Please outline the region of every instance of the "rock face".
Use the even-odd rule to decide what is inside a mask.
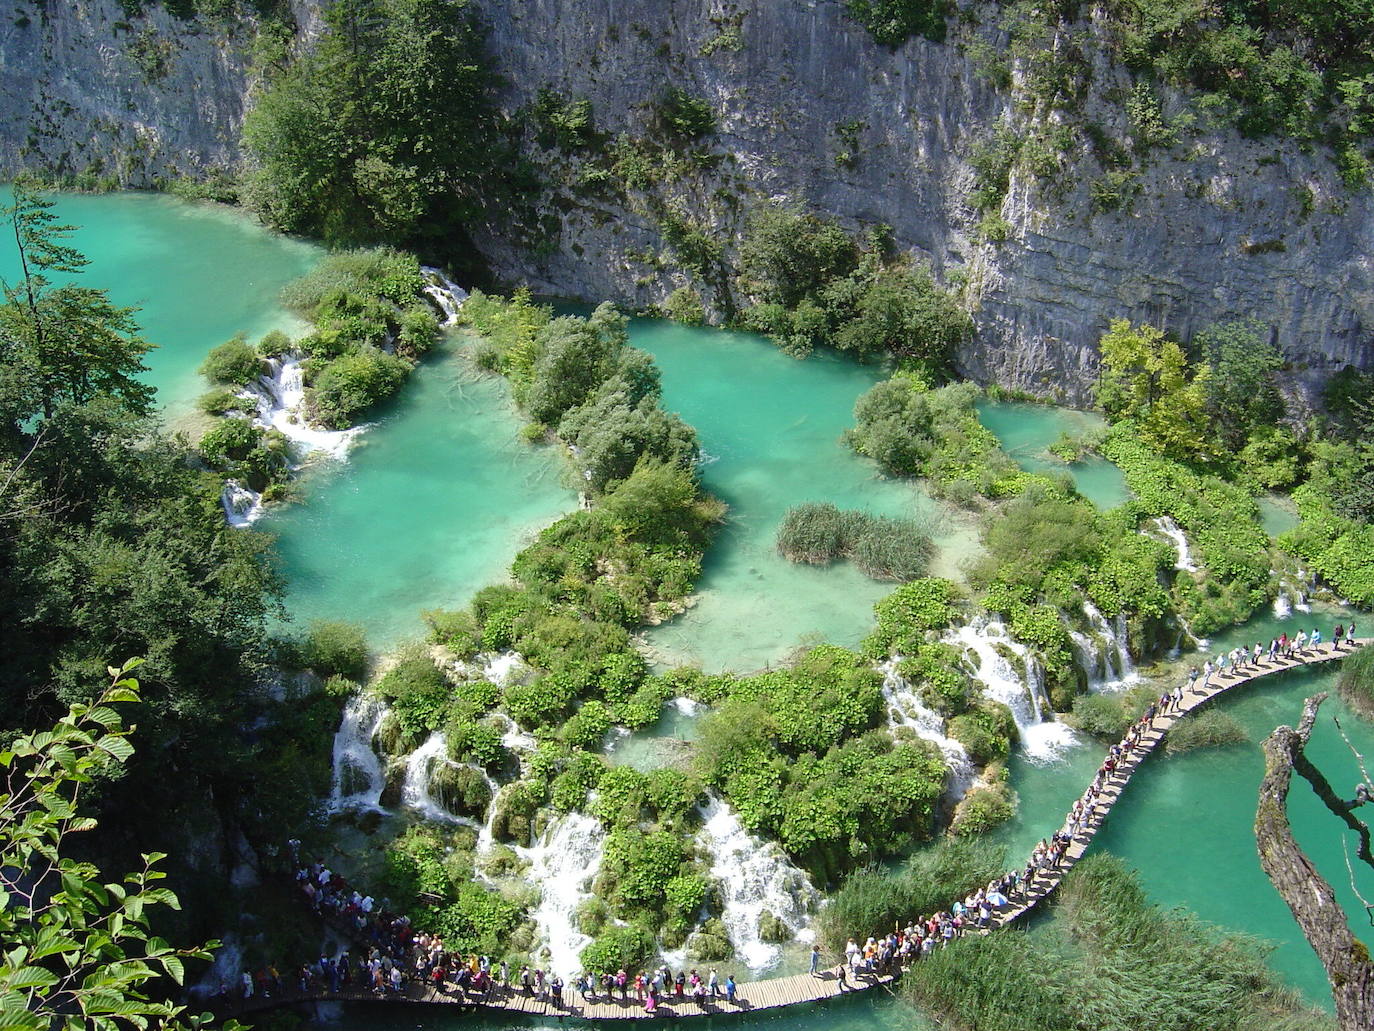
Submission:
[[[238,162],[238,135],[243,113],[251,24],[215,25],[179,20],[153,2],[142,15],[128,17],[117,0],[17,0],[0,23],[0,170],[9,175],[20,168],[37,168],[59,175],[89,174],[126,186],[148,186],[160,179],[199,178],[216,171],[232,170]]]
[[[913,40],[895,51],[879,46],[831,0],[476,0],[491,29],[491,52],[508,86],[504,102],[511,111],[529,102],[542,86],[591,100],[600,132],[644,134],[654,101],[673,83],[712,101],[719,130],[708,144],[722,159],[716,168],[666,189],[672,202],[716,235],[735,234],[749,205],[767,197],[791,197],[856,227],[882,222],[893,227],[896,242],[947,276],[959,269],[979,328],[959,358],[974,377],[1070,402],[1086,400],[1096,373],[1096,341],[1113,317],[1153,322],[1185,337],[1214,321],[1253,317],[1266,326],[1292,363],[1291,385],[1308,394],[1339,367],[1372,368],[1374,201],[1339,184],[1327,159],[1274,139],[1246,141],[1229,132],[1214,132],[1146,156],[1134,200],[1117,212],[1093,212],[1089,187],[1101,171],[1090,157],[1077,160],[1057,183],[1015,173],[1000,214],[1009,227],[1002,242],[981,241],[967,196],[973,183],[969,154],[1010,112],[1009,97],[986,84],[960,46]],[[69,0],[60,4],[21,1],[0,28],[0,172],[36,165],[67,174],[95,167],[129,185],[236,166],[251,26],[208,28],[177,21],[156,7],[128,24],[117,0]],[[532,248],[492,234],[476,238],[497,274],[560,295],[641,305],[661,302],[681,280],[648,259],[664,247],[659,221],[642,202],[555,189],[551,211],[559,221]],[[1118,107],[1089,100],[1085,116],[1117,134],[1124,129]],[[1093,96],[1126,80],[1098,60]],[[318,24],[318,0],[300,0],[297,21],[311,29]]]

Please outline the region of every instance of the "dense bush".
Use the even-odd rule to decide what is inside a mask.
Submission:
[[[742,290],[756,301],[743,315],[744,326],[768,335],[788,352],[802,357],[818,346],[833,346],[863,359],[891,355],[933,376],[945,376],[955,347],[971,330],[971,321],[951,295],[936,285],[928,269],[890,256],[891,244],[884,230],[874,231],[863,249],[838,226],[789,206],[763,205],[751,214],[738,256]]]
[[[965,713],[952,717],[947,724],[947,734],[962,744],[973,762],[981,765],[1007,758],[1018,737],[1014,716],[1005,704],[985,699]]]
[[[262,362],[257,352],[242,333],[213,348],[199,368],[200,374],[216,383],[242,387],[254,383],[262,371]]]
[[[406,380],[411,367],[403,359],[368,346],[340,356],[327,364],[317,375],[306,396],[307,410],[312,418],[329,428],[340,429],[350,426],[358,416],[394,394]]]
[[[914,854],[903,867],[865,867],[848,875],[816,917],[816,937],[823,947],[834,953],[842,953],[847,939],[878,935],[948,907],[953,902],[1005,872],[1005,851],[964,839],[945,839]]]
[[[1134,1031],[1141,1012],[1151,1012],[1154,1025],[1177,1031],[1302,1031],[1332,1027],[1329,1017],[1309,1007],[1267,967],[1262,947],[1248,938],[1224,934],[1192,917],[1151,905],[1134,875],[1116,858],[1099,852],[1077,863],[1058,890],[1057,918],[1032,934],[1013,931],[959,939],[915,964],[903,978],[904,997],[946,1027],[987,1031],[1020,1031],[1027,1028],[1054,1028],[1069,1031]]]
[[[778,532],[777,545],[779,552],[793,561],[824,565],[838,558],[850,558],[868,575],[877,579],[908,581],[920,576],[928,564],[933,552],[932,540],[924,525],[916,520],[884,517],[858,511],[842,511],[830,504],[807,504],[792,508],[786,514]]]
[[[959,614],[956,605],[957,589],[951,581],[937,578],[921,578],[900,587],[875,604],[876,627],[865,644],[866,651],[876,656],[886,656],[893,653],[915,655],[931,633],[948,628]]]
[[[377,683],[377,691],[391,702],[391,710],[407,734],[414,735],[439,729],[445,721],[453,690],[443,674],[428,656],[417,654],[401,658]]]
[[[948,773],[944,760],[926,742],[896,742],[883,730],[872,730],[882,715],[881,677],[858,656],[831,645],[805,652],[791,668],[721,682],[727,695],[701,723],[696,759],[703,778],[728,798],[746,828],[775,837],[789,854],[822,881],[862,860],[891,854],[931,834],[934,811]]]
[[[619,969],[638,970],[648,967],[657,950],[655,938],[651,932],[638,925],[632,925],[607,927],[593,942],[584,947],[580,955],[581,965],[588,971],[613,973]]]
[[[878,43],[895,48],[917,34],[935,42],[942,42],[946,35],[946,22],[955,7],[950,0],[847,0],[846,6],[851,16],[866,28]]]
[[[306,665],[322,678],[337,675],[359,682],[365,679],[369,657],[364,631],[359,625],[343,621],[316,621],[311,623],[303,648],[303,659]]]
[[[1012,818],[1016,812],[1018,801],[1016,793],[1011,789],[1003,767],[1001,777],[996,777],[989,783],[979,784],[972,788],[957,805],[951,825],[951,832],[963,838],[984,833]]]
[[[1014,491],[1009,485],[1020,470],[1002,450],[995,436],[980,424],[973,404],[980,392],[973,384],[960,384],[929,391],[918,380],[899,376],[879,383],[860,397],[855,407],[855,427],[846,433],[846,440],[858,453],[874,459],[886,474],[928,477],[937,490],[949,491],[956,482],[963,481],[987,496],[997,496]]]
[[[691,141],[715,131],[715,115],[709,102],[703,98],[693,96],[680,86],[673,86],[668,89],[657,102],[655,110],[659,128],[668,135],[682,141]]]

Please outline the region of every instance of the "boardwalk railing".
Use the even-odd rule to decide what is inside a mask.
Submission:
[[[892,982],[897,974],[861,975],[848,981],[834,968],[815,975],[805,974],[740,983],[733,1003],[722,995],[701,1001],[664,994],[652,1013],[630,990],[628,998],[609,997],[602,991],[585,999],[571,986],[564,987],[560,996],[493,985],[483,992],[463,990],[451,984],[439,989],[410,980],[399,991],[377,992],[358,987],[332,991],[325,987],[231,1000],[215,1007],[223,1016],[242,1016],[285,1005],[326,1001],[377,1002],[483,1008],[535,1015],[601,1020],[691,1016],[760,1011],[814,1002]],[[995,911],[990,929],[1004,927],[1028,913],[1051,894],[1086,851],[1144,759],[1153,752],[1179,720],[1218,696],[1256,679],[1345,656],[1371,642],[1367,637],[1339,650],[1330,643],[1306,650],[1302,657],[1277,659],[1249,665],[1244,673],[1213,674],[1210,682],[1185,689],[1179,704],[1145,724],[1137,744],[1103,780],[1101,790],[1080,819],[1077,832],[1058,865],[1036,871],[1016,897]]]

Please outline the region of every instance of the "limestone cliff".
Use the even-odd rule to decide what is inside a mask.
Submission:
[[[678,264],[663,261],[663,202],[715,235],[735,233],[748,206],[765,197],[792,197],[855,226],[886,222],[900,244],[965,286],[979,329],[960,359],[976,377],[1066,400],[1084,400],[1095,376],[1095,341],[1113,316],[1149,320],[1185,336],[1210,322],[1252,315],[1268,325],[1293,364],[1294,385],[1312,387],[1344,364],[1373,368],[1374,274],[1370,267],[1374,202],[1341,186],[1324,157],[1272,139],[1247,141],[1227,131],[1212,132],[1143,158],[1136,195],[1117,211],[1094,211],[1089,185],[1102,171],[1086,154],[1049,179],[1015,171],[1000,212],[1003,240],[985,239],[969,201],[972,151],[1013,111],[1009,94],[989,86],[961,45],[912,40],[895,51],[879,46],[831,0],[476,0],[491,27],[491,52],[506,82],[505,107],[521,109],[545,86],[592,101],[599,131],[644,135],[663,89],[675,83],[713,102],[719,127],[700,172],[657,186],[657,207],[633,193],[576,189],[554,156],[545,225],[531,242],[480,232],[477,239],[497,274],[558,294],[648,306],[687,280]],[[182,23],[159,9],[129,20],[116,0],[19,1],[0,29],[0,171],[34,165],[69,174],[92,168],[132,186],[238,165],[237,135],[245,103],[251,25]],[[1125,132],[1117,107],[1090,98],[1087,116],[1110,132]],[[1126,83],[1122,73],[1097,61],[1094,97]],[[300,0],[299,23],[315,25],[318,0]]]

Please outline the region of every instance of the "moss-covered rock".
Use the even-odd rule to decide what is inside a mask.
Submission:
[[[431,794],[445,810],[457,816],[465,816],[477,819],[484,817],[492,797],[492,792],[485,776],[479,771],[470,767],[445,762],[436,764],[429,777],[429,787]]]
[[[794,929],[770,910],[766,909],[759,915],[758,928],[760,937],[763,941],[778,944],[791,941],[795,935]]]
[[[538,802],[534,794],[524,782],[517,782],[503,788],[498,794],[493,804],[495,808],[492,825],[494,839],[498,841],[506,841],[527,847],[532,846],[537,834],[536,817],[538,810]]]
[[[687,937],[686,947],[688,959],[699,962],[720,962],[730,959],[734,954],[734,949],[724,925],[720,920],[713,918],[706,921],[700,930]]]

